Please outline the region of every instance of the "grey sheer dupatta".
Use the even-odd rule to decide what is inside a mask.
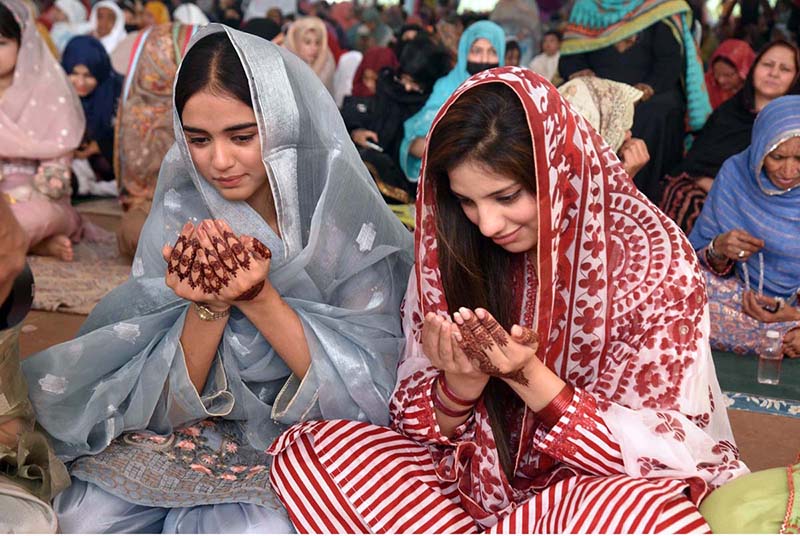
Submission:
[[[281,238],[245,203],[228,202],[198,174],[191,161],[177,113],[174,119],[176,142],[163,161],[151,213],[143,229],[130,280],[107,295],[90,316],[76,339],[28,358],[23,365],[39,421],[53,438],[58,454],[67,459],[100,452],[121,432],[146,428],[161,433],[188,422],[216,415],[241,422],[246,439],[257,448],[263,448],[288,424],[312,418],[345,418],[388,424],[388,400],[393,389],[402,338],[399,311],[412,261],[412,238],[387,207],[352,144],[334,102],[314,73],[292,54],[260,38],[214,24],[199,31],[191,44],[214,32],[227,32],[247,72],[262,145],[262,154],[275,201]],[[234,309],[204,391],[198,394],[188,381],[179,340],[188,305],[164,284],[166,265],[160,254],[165,243],[173,243],[185,222],[213,218],[227,220],[236,233],[255,236],[274,250],[270,281],[301,319],[312,356],[312,367],[302,381],[291,376],[288,368],[246,317]]]

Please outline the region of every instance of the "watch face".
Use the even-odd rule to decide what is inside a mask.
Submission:
[[[220,319],[225,317],[229,314],[227,310],[220,312],[215,312],[210,309],[205,305],[195,304],[195,308],[201,320],[210,321]]]
[[[199,317],[203,320],[213,320],[214,316],[213,312],[209,310],[206,306],[195,304],[195,307]]]

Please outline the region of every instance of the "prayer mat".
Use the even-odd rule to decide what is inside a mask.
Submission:
[[[780,383],[776,385],[762,384],[757,382],[758,357],[753,355],[742,355],[714,350],[713,355],[716,371],[720,385],[725,395],[728,408],[741,410],[775,414],[791,417],[800,418],[800,359],[783,358],[781,369]]]
[[[72,262],[66,262],[50,257],[28,256],[28,262],[34,274],[35,286],[33,309],[87,315],[107,293],[127,280],[130,273],[130,267],[119,255],[115,236],[109,232],[95,229],[97,236],[93,242],[85,240],[74,246],[75,257]]]

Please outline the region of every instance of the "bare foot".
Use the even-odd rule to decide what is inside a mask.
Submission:
[[[65,235],[60,234],[49,237],[41,241],[32,248],[30,252],[36,255],[55,257],[68,262],[73,261],[74,254],[71,240]]]

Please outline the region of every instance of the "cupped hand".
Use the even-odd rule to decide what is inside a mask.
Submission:
[[[204,268],[204,279],[207,291],[211,292],[221,301],[229,305],[243,301],[255,301],[262,295],[269,284],[268,276],[271,260],[271,251],[255,238],[244,235],[237,237],[227,223],[222,220],[205,220],[198,226],[197,237],[207,262]]]
[[[458,329],[453,322],[434,313],[429,313],[424,317],[422,333],[422,343],[423,351],[434,367],[447,373],[473,382],[488,381],[488,376],[483,372],[466,356],[457,343]]]
[[[187,222],[183,228],[174,246],[165,245],[161,252],[167,264],[165,282],[178,297],[197,303],[203,303],[217,310],[227,309],[228,305],[217,298],[213,292],[207,292],[202,283],[203,264],[206,259],[196,233],[197,229],[191,222]]]
[[[787,322],[800,320],[800,310],[794,307],[786,305],[779,306],[778,300],[771,297],[756,294],[753,290],[748,291],[744,291],[742,295],[742,311],[749,316],[763,323]],[[766,310],[765,307],[772,309],[778,308],[773,312]]]
[[[541,364],[536,354],[538,347],[538,338],[532,330],[514,324],[509,334],[485,309],[479,308],[474,311],[461,307],[454,317],[459,329],[459,345],[467,357],[485,374],[527,386],[530,378],[529,370],[533,367]]]

